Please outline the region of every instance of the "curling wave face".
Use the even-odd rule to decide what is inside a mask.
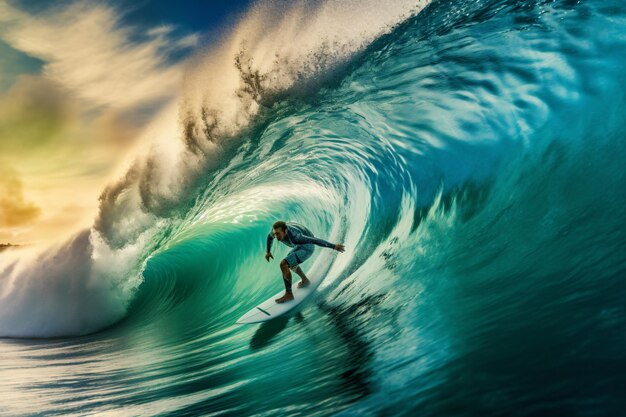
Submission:
[[[613,416],[624,410],[618,393],[606,387],[623,385],[620,330],[625,322],[624,297],[626,174],[620,164],[625,155],[626,7],[620,1],[543,2],[488,1],[434,2],[420,13],[404,6],[385,17],[376,29],[353,35],[335,32],[347,39],[332,52],[329,42],[317,50],[328,60],[311,70],[310,57],[282,52],[283,60],[263,60],[274,37],[241,47],[241,40],[258,22],[264,8],[245,21],[220,54],[235,60],[234,99],[219,108],[219,90],[198,87],[202,74],[220,63],[203,56],[186,87],[178,108],[180,128],[176,157],[155,150],[103,193],[101,213],[94,226],[55,253],[67,256],[57,269],[58,290],[40,312],[53,312],[45,322],[29,310],[39,297],[33,265],[17,260],[3,272],[15,283],[3,293],[20,296],[1,309],[4,335],[49,336],[100,332],[72,339],[2,342],[0,348],[13,358],[9,373],[47,363],[51,370],[33,384],[18,376],[1,384],[2,391],[19,392],[13,414],[27,413],[31,397],[48,413],[84,413],[114,410],[134,414],[345,414],[504,415],[560,412],[573,415],[598,411]],[[347,245],[344,255],[321,249],[308,261],[307,274],[326,276],[318,297],[300,315],[257,327],[235,326],[237,317],[282,287],[277,264],[265,264],[263,244],[270,224],[277,219],[300,221],[322,238]],[[90,295],[79,304],[64,299],[67,271],[84,259],[87,279],[74,281],[73,294]],[[290,27],[304,11],[318,17],[305,30],[334,24],[324,6],[314,10],[296,9],[276,27]],[[46,254],[33,263],[46,266]],[[67,301],[81,320],[68,313]]]

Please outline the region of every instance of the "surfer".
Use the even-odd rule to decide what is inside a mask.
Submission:
[[[331,248],[340,252],[344,252],[345,248],[343,244],[333,244],[324,240],[317,238],[304,226],[291,222],[277,221],[272,225],[272,230],[267,237],[267,250],[264,258],[269,262],[270,258],[274,259],[271,253],[271,248],[274,238],[275,238],[292,249],[280,263],[283,278],[286,291],[283,296],[274,300],[278,303],[283,303],[294,299],[292,291],[292,275],[290,269],[297,273],[302,278],[297,287],[302,288],[309,286],[310,282],[302,270],[299,265],[311,257],[314,251],[314,245]]]

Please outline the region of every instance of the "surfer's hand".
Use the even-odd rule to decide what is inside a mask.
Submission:
[[[274,259],[271,253],[272,252],[268,252],[265,254],[265,258],[268,263],[270,259]]]
[[[340,244],[336,244],[334,247],[334,250],[341,252],[344,252],[345,250],[345,249],[344,245]]]

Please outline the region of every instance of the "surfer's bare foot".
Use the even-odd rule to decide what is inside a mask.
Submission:
[[[298,284],[298,288],[304,288],[310,285],[310,281],[308,279],[304,279],[304,277]]]
[[[286,292],[283,296],[274,300],[278,303],[283,303],[294,299],[293,293],[291,292]]]

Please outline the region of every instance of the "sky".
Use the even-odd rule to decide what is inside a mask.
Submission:
[[[98,198],[104,186],[121,173],[144,139],[142,133],[159,112],[175,99],[190,58],[219,38],[249,5],[249,0],[200,2],[188,0],[169,1],[163,0],[54,1],[44,0],[16,1],[0,0],[0,243],[29,245],[50,242],[91,225],[98,208]]]

